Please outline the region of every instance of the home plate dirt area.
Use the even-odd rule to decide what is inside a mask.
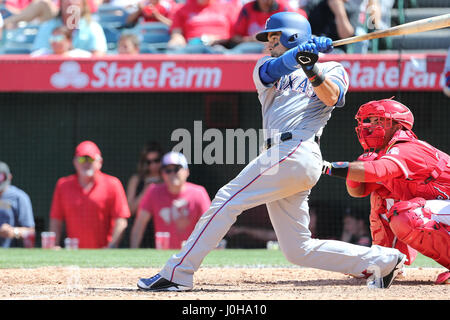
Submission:
[[[439,268],[407,268],[405,276],[397,278],[389,289],[368,289],[365,279],[358,279],[338,273],[300,267],[286,268],[200,268],[195,275],[195,287],[190,292],[149,292],[138,290],[136,284],[139,278],[152,276],[160,270],[152,268],[80,268],[76,266],[50,267],[27,269],[0,269],[0,299],[5,300],[13,299],[24,300],[107,300],[112,299],[131,300],[325,300],[450,300],[450,285],[435,285],[434,281],[438,274],[446,270]]]

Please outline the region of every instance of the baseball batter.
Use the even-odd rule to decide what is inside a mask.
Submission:
[[[138,280],[138,287],[145,290],[160,291],[182,291],[193,289],[193,275],[207,254],[214,249],[236,220],[237,216],[247,209],[266,203],[271,221],[278,238],[281,249],[288,261],[301,266],[357,275],[362,275],[370,266],[377,266],[383,281],[380,286],[389,287],[407,257],[396,249],[379,246],[365,247],[332,240],[312,239],[309,229],[308,197],[311,189],[317,182],[320,176],[323,162],[318,142],[323,129],[330,117],[333,109],[344,105],[348,82],[347,74],[341,64],[335,62],[317,63],[318,53],[332,51],[332,40],[324,37],[312,38],[310,25],[302,15],[291,12],[281,12],[273,15],[267,20],[265,30],[256,35],[257,39],[266,43],[271,55],[260,59],[254,69],[253,78],[262,107],[263,127],[267,131],[266,149],[245,167],[241,173],[218,191],[209,209],[204,213],[181,251],[170,258],[159,274],[150,278]]]

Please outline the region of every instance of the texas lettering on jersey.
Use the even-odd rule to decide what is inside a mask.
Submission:
[[[275,84],[276,90],[281,92],[288,91],[293,91],[306,94],[309,97],[315,97],[316,95],[310,82],[306,76],[295,73],[281,77]]]

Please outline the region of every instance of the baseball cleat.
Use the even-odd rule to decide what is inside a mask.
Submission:
[[[400,253],[397,263],[393,269],[389,274],[382,278],[381,284],[382,288],[386,289],[390,287],[393,281],[402,270],[403,270],[404,264],[407,258],[407,256],[402,253]]]
[[[174,283],[162,277],[158,273],[156,275],[150,278],[143,278],[138,281],[137,285],[139,289],[150,291],[187,291],[192,290],[192,287],[185,286]]]
[[[446,271],[438,275],[437,279],[435,280],[435,284],[450,284],[450,271]]]

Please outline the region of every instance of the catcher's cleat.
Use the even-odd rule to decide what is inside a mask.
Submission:
[[[192,290],[192,287],[185,286],[174,283],[162,277],[158,273],[156,275],[150,278],[143,278],[138,281],[137,285],[139,289],[150,291],[187,291]]]
[[[438,275],[437,279],[435,280],[435,284],[450,284],[450,271],[446,271]]]
[[[397,276],[403,269],[407,256],[402,253],[400,253],[397,263],[393,269],[389,274],[384,277],[383,277],[381,282],[382,288],[386,289],[390,287],[393,281]]]

